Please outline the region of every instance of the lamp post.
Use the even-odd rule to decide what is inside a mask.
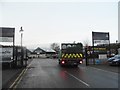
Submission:
[[[21,66],[23,66],[23,51],[22,44],[23,32],[25,30],[21,29],[23,28],[21,27],[19,32],[21,33]]]
[[[20,31],[21,35],[21,46],[22,48],[22,44],[23,32],[24,31],[21,26],[19,33]]]

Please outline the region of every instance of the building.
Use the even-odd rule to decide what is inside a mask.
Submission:
[[[54,50],[50,49],[43,49],[42,47],[42,49],[38,47],[38,48],[34,50],[31,54],[31,57],[37,58],[35,57],[42,58],[47,58],[45,57],[49,58],[52,57],[56,55],[56,52]]]

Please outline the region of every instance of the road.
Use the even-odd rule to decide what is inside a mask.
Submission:
[[[87,67],[84,65],[79,65],[77,68],[73,67],[60,67],[58,64],[58,63],[57,59],[34,59],[30,64],[26,70],[22,77],[17,83],[14,88],[118,88],[118,73],[116,73],[108,71],[102,70],[88,66]]]

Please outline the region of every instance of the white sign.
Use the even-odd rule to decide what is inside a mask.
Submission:
[[[0,42],[13,42],[13,37],[0,37]]]
[[[96,43],[101,44],[109,44],[109,40],[94,40],[95,45]]]
[[[118,54],[120,54],[120,47],[118,50]]]
[[[10,56],[10,59],[13,55],[13,48],[11,47],[5,47],[1,49],[0,47],[0,57],[5,58],[9,58]]]
[[[99,59],[107,59],[107,54],[99,54]]]

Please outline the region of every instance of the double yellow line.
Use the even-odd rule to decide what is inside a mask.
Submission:
[[[13,90],[17,87],[21,80],[23,76],[26,72],[30,66],[31,64],[31,63],[24,69],[23,69],[19,76],[18,76],[12,84],[12,86],[11,84],[9,88],[11,89],[12,87]]]

